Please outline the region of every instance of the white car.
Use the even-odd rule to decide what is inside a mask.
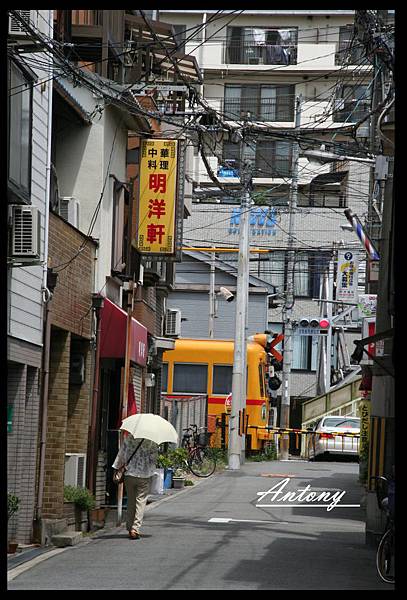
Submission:
[[[322,418],[317,422],[312,430],[314,433],[308,434],[308,456],[311,461],[319,456],[325,455],[341,455],[358,456],[359,450],[360,418],[356,417],[336,416],[327,416]],[[341,436],[343,435],[333,435],[336,433],[348,433],[353,435]]]

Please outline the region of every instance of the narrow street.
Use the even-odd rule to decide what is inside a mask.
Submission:
[[[365,544],[364,511],[358,507],[341,505],[360,505],[362,488],[358,483],[358,464],[353,462],[310,462],[292,460],[268,462],[246,462],[239,471],[224,471],[179,492],[148,505],[142,530],[142,538],[136,541],[128,540],[124,526],[103,531],[75,546],[49,553],[49,557],[41,562],[34,560],[9,571],[8,589],[99,590],[170,590],[175,589],[228,590],[301,590],[314,589],[391,590],[395,587],[381,582],[375,570],[375,550]],[[289,478],[284,493],[302,490],[308,485],[316,493],[345,491],[336,506],[328,511],[325,506],[316,506],[309,502],[297,507],[286,501],[283,507],[256,507],[256,503],[269,504],[277,501],[268,496],[259,501],[258,492],[264,492]]]

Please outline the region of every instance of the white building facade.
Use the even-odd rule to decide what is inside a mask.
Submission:
[[[370,165],[348,161],[322,164],[309,161],[302,152],[325,144],[325,149],[340,155],[355,155],[357,144],[341,132],[345,125],[357,123],[370,109],[371,68],[353,34],[354,10],[272,11],[172,11],[162,10],[159,18],[176,26],[188,52],[196,57],[203,72],[204,82],[199,90],[207,102],[225,122],[225,132],[210,133],[211,119],[203,116],[200,122],[208,127],[204,150],[211,168],[221,185],[238,190],[240,182],[240,147],[226,129],[240,128],[247,115],[256,126],[256,132],[248,141],[253,183],[250,234],[250,247],[270,248],[272,252],[266,260],[259,254],[257,263],[251,253],[250,269],[253,274],[275,286],[279,295],[269,304],[268,329],[277,332],[283,331],[282,304],[287,288],[287,249],[290,217],[289,202],[293,171],[292,151],[297,99],[301,96],[300,127],[302,136],[298,164],[298,193],[293,228],[295,259],[293,320],[320,315],[317,301],[329,263],[336,270],[337,248],[348,248],[360,263],[359,286],[363,291],[366,254],[354,232],[341,229],[348,224],[343,210],[350,208],[363,220],[368,210]],[[239,192],[233,201],[220,191],[208,174],[200,154],[196,150],[189,174],[193,181],[191,216],[184,226],[184,246],[237,246],[239,242]],[[291,387],[291,397],[300,401],[317,395],[318,337],[294,335]],[[334,336],[331,352],[334,368],[350,362],[339,350],[338,336]],[[347,328],[343,322],[349,353],[354,351],[353,339],[361,335],[355,327]],[[366,141],[368,136],[367,119],[357,131],[358,140]],[[341,378],[337,372],[335,383]]]

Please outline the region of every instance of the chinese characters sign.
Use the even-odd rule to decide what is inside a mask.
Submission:
[[[343,251],[338,251],[338,266],[337,283],[336,300],[340,300],[352,302],[357,302],[358,294],[358,256],[348,250]]]
[[[176,197],[177,185],[177,140],[156,139],[142,140],[141,151],[140,174],[140,189],[136,246],[139,251],[144,254],[163,254],[170,255],[175,252]]]

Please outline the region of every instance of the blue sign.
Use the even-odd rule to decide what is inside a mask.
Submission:
[[[238,171],[233,169],[219,168],[218,171],[218,177],[238,177]]]
[[[276,228],[275,228],[277,221],[275,208],[271,207],[256,207],[250,210],[250,218],[249,222],[250,230],[250,234],[254,236],[257,235],[276,235]],[[241,208],[235,208],[232,213],[229,226],[229,234],[239,234],[240,218]]]

